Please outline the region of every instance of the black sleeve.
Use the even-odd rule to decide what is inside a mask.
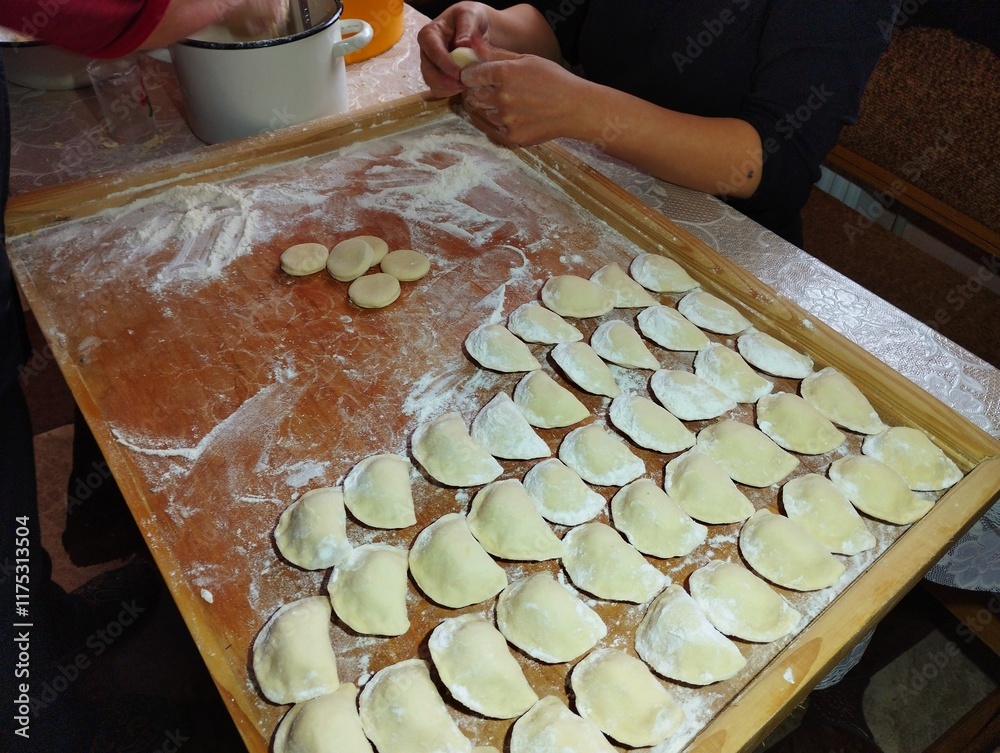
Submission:
[[[576,65],[580,62],[579,47],[581,32],[589,7],[589,0],[530,0],[530,4],[542,13],[558,40],[563,57],[570,65]]]
[[[890,39],[899,0],[776,0],[770,9],[759,44],[759,63],[753,75],[752,88],[742,103],[738,117],[750,123],[759,133],[764,153],[764,165],[759,188],[747,202],[731,201],[734,206],[763,215],[794,207],[796,213],[805,204],[812,186],[820,176],[820,163],[837,142],[842,127],[856,120],[864,87]]]
[[[0,63],[0,215],[0,395],[4,394],[17,378],[19,367],[24,364],[27,357],[27,338],[21,306],[5,248],[4,216],[7,199],[9,180],[10,148],[9,110],[6,82],[1,61]]]

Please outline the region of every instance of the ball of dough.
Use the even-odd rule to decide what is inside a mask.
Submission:
[[[361,276],[354,280],[348,289],[348,297],[356,305],[363,308],[381,308],[389,305],[399,297],[401,289],[398,279],[388,274],[381,273]]]
[[[313,274],[322,270],[326,266],[329,255],[327,247],[319,243],[307,242],[294,245],[284,250],[280,257],[280,267],[287,274],[295,276],[303,276]]]
[[[469,65],[480,62],[480,58],[472,48],[468,47],[457,47],[449,52],[449,54],[453,62],[462,70]]]
[[[383,272],[391,275],[401,281],[414,281],[421,278],[428,273],[430,266],[430,260],[423,254],[414,250],[404,249],[399,249],[388,253],[382,260],[380,266]]]
[[[371,266],[374,253],[371,246],[362,237],[353,237],[337,244],[332,248],[326,265],[328,271],[333,278],[340,281],[352,281],[364,274]]]

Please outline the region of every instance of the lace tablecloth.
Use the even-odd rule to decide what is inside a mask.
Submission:
[[[757,225],[715,198],[656,180],[583,144],[566,143],[569,148],[648,205],[673,220],[880,359],[992,435],[1000,438],[1000,371],[812,257]],[[158,136],[147,144],[124,147],[111,140],[104,127],[91,89],[45,93],[11,85],[12,125],[12,190],[14,194],[122,169],[138,162],[186,153],[204,146],[185,125],[181,95],[170,64],[144,56],[141,62],[158,129]],[[351,110],[423,91],[415,33],[429,19],[406,5],[404,37],[384,54],[348,66],[349,101]],[[927,575],[930,580],[965,589],[1000,591],[1000,506],[998,502]]]

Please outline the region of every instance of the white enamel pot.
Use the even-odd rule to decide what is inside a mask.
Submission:
[[[226,141],[302,123],[321,117],[346,112],[348,107],[345,55],[363,47],[372,39],[373,29],[366,21],[341,19],[342,5],[340,0],[309,0],[312,28],[302,29],[301,19],[294,18],[294,27],[287,35],[261,41],[238,41],[226,28],[211,27],[169,47],[186,106],[188,122],[196,136],[210,144]]]

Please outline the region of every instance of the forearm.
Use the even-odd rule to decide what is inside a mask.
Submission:
[[[237,33],[249,35],[262,32],[274,26],[280,18],[284,5],[278,0],[171,0],[162,20],[142,45],[146,49],[161,47],[182,39],[210,25],[227,22]]]
[[[562,57],[557,39],[546,20],[536,8],[527,4],[519,4],[503,10],[490,9],[491,22],[490,29],[491,45],[517,53],[537,55],[561,63]]]
[[[739,198],[749,198],[759,185],[762,171],[762,145],[756,129],[745,121],[734,118],[701,117],[672,111],[619,91],[587,82],[581,82],[590,90],[585,100],[591,105],[566,114],[565,129],[567,136],[598,145],[607,154],[630,163],[647,173],[673,183],[715,195],[723,194]]]

